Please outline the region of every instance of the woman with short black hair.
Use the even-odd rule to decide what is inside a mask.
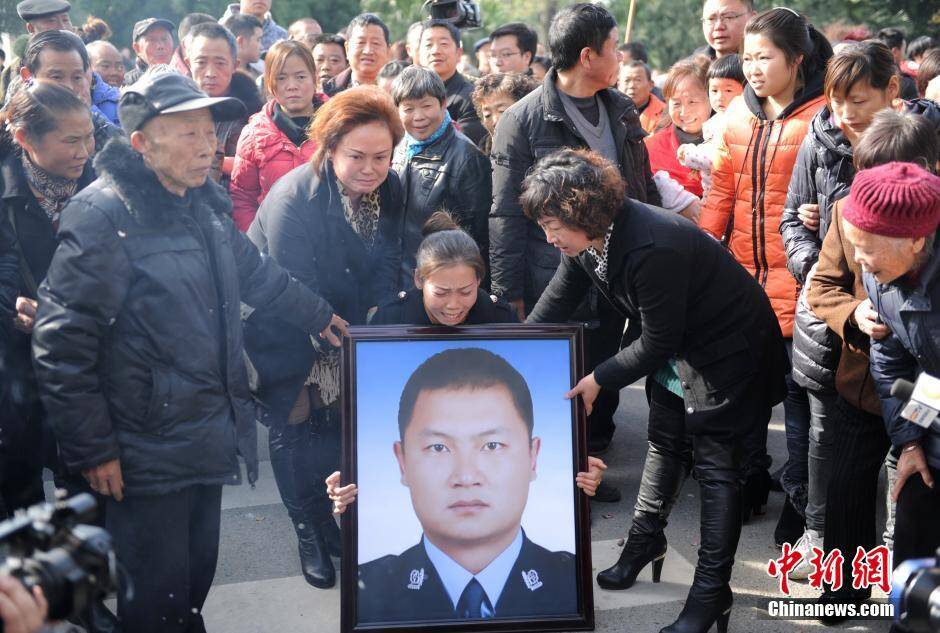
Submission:
[[[456,128],[447,109],[447,95],[445,85],[435,71],[418,66],[410,66],[402,71],[392,84],[391,93],[406,133],[394,152],[393,167],[402,181],[405,195],[402,237],[402,255],[401,288],[409,287],[414,274],[416,253],[422,240],[422,228],[432,214],[439,209],[447,209],[459,226],[467,231],[477,243],[485,260],[488,252],[488,222],[492,196],[491,163],[471,140]]]
[[[562,262],[527,322],[556,323],[566,322],[592,285],[631,323],[629,342],[585,377],[566,396],[581,396],[589,414],[602,387],[616,391],[644,377],[650,402],[649,449],[630,535],[618,562],[598,576],[598,584],[612,588],[629,588],[642,568],[653,561],[655,582],[666,552],[664,525],[688,472],[693,471],[701,489],[701,545],[693,584],[681,616],[664,633],[706,632],[717,620],[720,632],[726,630],[732,599],[729,581],[741,527],[742,440],[757,424],[767,424],[772,407],[785,396],[784,375],[788,368],[782,336],[768,298],[757,283],[720,244],[685,219],[635,203],[626,196],[625,185],[617,167],[591,151],[562,150],[541,160],[524,180],[521,201],[524,212],[544,230],[547,241],[562,252]]]

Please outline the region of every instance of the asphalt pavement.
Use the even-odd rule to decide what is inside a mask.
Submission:
[[[260,439],[262,456],[261,477],[255,489],[244,486],[226,488],[223,497],[221,547],[218,570],[203,613],[209,633],[339,633],[340,584],[328,591],[309,587],[300,574],[295,535],[278,496],[268,460],[263,428]],[[656,633],[677,617],[691,582],[699,539],[699,506],[697,485],[691,478],[686,484],[666,532],[669,544],[661,583],[652,584],[649,568],[643,571],[634,587],[626,591],[606,591],[594,585],[597,632]],[[628,528],[646,450],[647,405],[641,384],[623,389],[613,446],[603,458],[609,466],[605,479],[622,490],[622,501],[615,504],[593,504],[592,559],[595,574],[615,562]],[[776,580],[766,573],[767,561],[780,555],[771,536],[784,499],[780,493],[772,493],[765,515],[753,519],[743,529],[732,580],[735,599],[729,632],[790,633],[827,630],[817,622],[773,620],[767,616],[767,600],[780,598]],[[768,447],[776,469],[786,458],[782,407],[776,408],[771,424]],[[889,629],[885,621],[853,621],[833,629],[882,633]],[[793,583],[793,598],[811,598],[817,593],[804,583]]]

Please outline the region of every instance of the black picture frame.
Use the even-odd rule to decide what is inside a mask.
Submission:
[[[430,631],[445,633],[479,632],[492,633],[504,632],[577,631],[594,630],[594,615],[589,498],[575,488],[574,501],[575,567],[577,595],[577,615],[482,619],[455,621],[424,621],[419,619],[398,623],[360,624],[357,618],[358,586],[358,501],[350,505],[342,517],[343,554],[341,568],[341,633],[388,631],[399,633],[426,633]],[[498,325],[449,327],[382,326],[350,327],[350,336],[344,339],[342,362],[343,400],[342,451],[343,484],[360,481],[357,459],[357,350],[360,343],[379,341],[491,340],[523,340],[552,339],[567,340],[569,347],[570,366],[567,371],[572,388],[584,374],[584,334],[581,325],[513,325]],[[572,487],[577,471],[587,471],[586,415],[581,401],[571,400],[571,405]]]

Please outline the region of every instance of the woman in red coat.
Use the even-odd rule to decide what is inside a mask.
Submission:
[[[664,96],[667,102],[668,122],[656,132],[645,140],[649,154],[652,173],[665,171],[685,189],[700,198],[704,195],[700,174],[681,164],[677,157],[677,149],[684,144],[699,144],[703,142],[702,127],[712,114],[708,95],[706,67],[689,60],[683,60],[672,66],[664,85]]]
[[[315,149],[314,143],[308,139],[306,129],[317,107],[325,101],[325,97],[316,91],[316,76],[314,59],[308,49],[296,41],[284,40],[271,47],[266,55],[264,81],[267,92],[274,97],[261,111],[251,117],[239,139],[231,178],[230,191],[233,203],[233,218],[240,230],[246,231],[269,190],[280,177],[309,160]]]

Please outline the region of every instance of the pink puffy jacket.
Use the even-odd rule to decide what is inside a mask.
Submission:
[[[309,139],[297,148],[276,125],[273,120],[275,100],[270,100],[262,110],[252,116],[240,135],[231,176],[230,191],[233,203],[233,218],[240,231],[246,231],[252,222],[261,203],[271,188],[280,177],[309,160],[315,149],[315,144]]]

